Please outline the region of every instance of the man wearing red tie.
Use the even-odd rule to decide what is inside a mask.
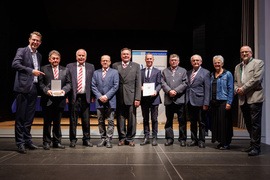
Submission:
[[[69,101],[70,123],[70,130],[69,134],[70,142],[70,147],[75,147],[77,142],[76,133],[79,113],[81,117],[83,136],[83,145],[86,146],[91,147],[94,145],[90,141],[90,123],[89,116],[90,112],[91,94],[91,83],[93,74],[95,70],[94,65],[86,62],[87,56],[87,52],[83,49],[79,49],[76,53],[76,58],[77,62],[71,63],[67,65],[68,70],[69,68],[71,78],[72,86],[72,90],[69,94]]]
[[[59,65],[61,58],[60,52],[53,50],[49,54],[49,60],[50,64],[41,67],[41,71],[45,73],[45,75],[41,75],[39,81],[40,79],[40,88],[42,92],[41,101],[40,103],[43,109],[44,117],[43,140],[43,148],[49,151],[51,142],[53,143],[53,148],[59,148],[63,149],[66,147],[61,144],[62,135],[61,130],[61,119],[63,111],[66,105],[66,94],[70,91],[71,87],[71,83],[69,71],[68,69],[64,67]],[[51,85],[52,85],[52,80],[61,80],[61,92],[56,97],[53,93]],[[51,138],[51,125],[53,121],[53,131],[52,129],[53,138]]]

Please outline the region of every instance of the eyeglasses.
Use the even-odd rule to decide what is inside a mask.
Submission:
[[[240,53],[243,54],[252,52],[250,51],[241,51]]]

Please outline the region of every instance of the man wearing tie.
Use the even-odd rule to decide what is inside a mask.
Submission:
[[[16,100],[17,104],[15,124],[15,136],[16,144],[19,153],[26,153],[25,147],[26,147],[32,150],[39,148],[34,145],[30,138],[32,138],[31,133],[31,127],[33,122],[35,111],[37,97],[38,83],[38,76],[41,74],[45,75],[43,72],[39,71],[42,58],[41,54],[37,50],[41,43],[42,37],[41,33],[34,31],[36,32],[31,33],[29,39],[29,45],[26,47],[18,49],[15,57],[12,63],[12,67],[16,72],[15,80],[14,85],[14,90],[16,94]]]
[[[187,136],[186,131],[185,106],[185,92],[187,85],[187,74],[185,69],[179,66],[180,60],[178,54],[172,54],[171,53],[169,63],[171,66],[163,70],[161,78],[162,88],[164,92],[164,102],[167,120],[165,126],[165,137],[167,141],[164,146],[168,146],[172,145],[174,141],[173,122],[174,113],[177,113],[179,126],[179,140],[181,146],[186,146],[186,140]]]
[[[119,78],[118,71],[114,69],[110,68],[111,60],[110,61],[110,56],[106,55],[102,55],[101,60],[102,69],[96,70],[93,75],[92,82],[92,90],[95,95],[96,99],[96,104],[98,120],[99,129],[101,136],[101,141],[97,146],[97,147],[101,147],[106,145],[107,148],[112,148],[112,140],[114,129],[114,119],[116,104],[116,93],[118,89],[119,85]],[[105,122],[105,118],[107,118],[108,123],[107,130],[106,132]]]
[[[95,70],[94,65],[86,62],[87,56],[87,52],[83,49],[79,49],[76,53],[76,58],[77,62],[71,63],[66,66],[70,71],[72,86],[72,90],[69,94],[69,100],[70,122],[70,132],[69,136],[70,140],[70,147],[75,147],[77,140],[76,135],[77,125],[79,113],[80,113],[82,125],[83,136],[82,140],[84,146],[92,147],[94,145],[90,141],[90,123],[89,116],[90,112],[91,94],[91,83],[93,74]]]
[[[59,148],[63,149],[66,147],[61,144],[62,135],[61,130],[61,120],[62,114],[66,105],[66,95],[71,89],[71,84],[69,70],[64,67],[59,65],[61,58],[60,52],[53,50],[49,54],[49,62],[51,63],[40,68],[46,74],[40,76],[40,88],[43,93],[42,94],[40,104],[42,106],[44,115],[43,141],[43,148],[49,151],[51,142],[53,142],[53,148]],[[51,85],[52,85],[52,80],[57,80],[61,81],[61,90],[60,94],[56,95],[53,93]],[[53,136],[53,140],[51,137],[51,124],[53,121],[53,128],[52,132]]]
[[[143,93],[143,84],[146,83],[154,83],[155,87],[154,94],[150,96],[146,96],[141,98],[141,106],[143,118],[144,132],[145,138],[143,142],[139,145],[145,145],[150,143],[149,138],[150,127],[149,124],[149,110],[151,111],[152,131],[153,142],[152,143],[153,146],[157,146],[158,121],[157,119],[158,117],[158,108],[160,103],[161,105],[161,100],[159,94],[159,92],[161,88],[161,71],[153,67],[154,58],[153,54],[149,53],[147,53],[145,57],[146,67],[147,68],[142,69],[141,72],[141,77],[142,85],[141,89]]]
[[[189,114],[190,118],[191,128],[191,138],[192,140],[189,146],[197,146],[197,145],[201,148],[205,148],[205,136],[206,118],[205,114],[208,108],[210,101],[210,72],[207,70],[201,67],[202,61],[202,59],[200,55],[193,55],[191,58],[191,64],[193,67],[193,69],[187,72],[188,80],[188,85],[186,95],[186,101]],[[199,139],[197,136],[197,122],[199,122]]]
[[[118,145],[121,146],[127,144],[132,147],[136,146],[135,145],[134,140],[136,133],[136,108],[139,107],[141,98],[141,78],[140,65],[136,63],[130,61],[131,57],[131,49],[123,48],[121,51],[121,56],[122,62],[117,62],[112,65],[112,68],[118,70],[119,76],[119,87],[117,95],[117,125],[119,137],[119,141]],[[126,128],[126,118],[128,123]]]

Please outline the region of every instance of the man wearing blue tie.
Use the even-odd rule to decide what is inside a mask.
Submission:
[[[144,98],[142,94],[141,102],[141,106],[143,118],[143,122],[145,139],[144,140],[140,145],[145,145],[150,143],[149,138],[150,131],[149,120],[149,109],[151,113],[152,129],[152,134],[153,140],[152,144],[153,146],[157,146],[158,121],[157,119],[158,117],[158,108],[160,103],[161,105],[161,100],[159,94],[159,92],[161,88],[161,71],[153,67],[154,58],[153,54],[149,53],[147,53],[145,57],[146,67],[147,68],[142,69],[141,72],[141,79],[142,85],[141,89],[143,93],[143,84],[146,83],[154,83],[155,87],[154,94],[150,96],[144,96]]]
[[[118,71],[114,69],[110,68],[111,60],[110,61],[110,56],[106,55],[101,56],[101,61],[102,69],[99,69],[94,72],[92,80],[92,91],[95,95],[96,99],[95,99],[97,111],[98,121],[99,130],[101,135],[101,141],[97,146],[97,147],[101,147],[106,145],[107,148],[112,148],[112,140],[114,129],[114,119],[116,104],[116,93],[118,89],[119,85],[119,78]],[[106,131],[105,124],[105,118],[107,118],[108,124],[107,129]]]

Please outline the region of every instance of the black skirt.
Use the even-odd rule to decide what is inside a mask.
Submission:
[[[233,134],[233,128],[232,117],[231,108],[230,110],[226,110],[226,102],[228,101],[218,100],[214,100],[212,101],[211,102],[210,125],[210,129],[212,133],[212,141],[213,143],[217,141],[222,144],[225,145],[229,145],[231,142]]]

